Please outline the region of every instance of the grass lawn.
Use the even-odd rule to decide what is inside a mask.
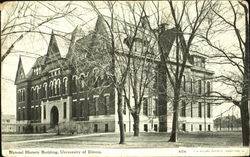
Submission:
[[[134,137],[132,133],[126,133],[126,143],[123,145],[119,145],[119,133],[109,134],[95,135],[87,137],[83,137],[85,136],[69,139],[65,139],[46,141],[34,142],[17,144],[13,143],[11,144],[7,142],[15,141],[15,137],[7,136],[2,139],[3,142],[2,145],[5,149],[12,148],[161,148],[184,147],[241,147],[241,132],[195,132],[191,133],[179,133],[179,141],[175,143],[167,142],[170,136],[170,133],[140,133],[140,137]],[[41,133],[41,136],[21,136],[16,139],[20,141],[34,139],[39,139],[57,137],[63,137],[66,135],[44,135],[44,137]],[[70,135],[73,136],[79,136],[77,135]]]

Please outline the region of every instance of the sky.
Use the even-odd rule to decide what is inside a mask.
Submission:
[[[21,55],[25,72],[27,73],[34,63],[36,58],[47,53],[48,44],[50,37],[49,35],[41,35],[37,33],[27,33],[21,41],[16,44],[12,52],[1,64],[1,105],[3,114],[16,114],[16,88],[14,84],[19,58]],[[72,14],[64,18],[60,18],[40,27],[37,30],[50,34],[53,28],[53,30],[67,33],[72,32],[78,25],[84,32],[88,33],[88,31],[93,30],[97,15],[91,7],[88,2],[78,1],[69,2],[65,1],[60,1],[58,2],[28,2],[32,5],[30,11],[27,11],[26,14],[35,15],[40,18],[27,17],[18,19],[16,23],[25,23],[23,22],[38,24],[48,16],[52,16],[57,12],[61,13],[68,10],[73,10]],[[2,29],[8,18],[20,15],[23,15],[23,11],[12,14],[16,3],[23,3],[21,2],[9,2],[2,7],[1,27]],[[214,107],[214,117],[223,113],[233,105],[229,103],[226,103],[222,105]],[[20,34],[16,34],[7,37],[1,48],[3,53]],[[220,67],[208,63],[207,68],[214,71],[216,75],[221,73],[230,68],[220,65]],[[218,38],[224,44],[233,45],[232,39],[234,38],[233,34],[227,33]],[[97,6],[103,14],[108,15],[109,11],[104,7],[103,2],[95,2]],[[167,2],[160,2],[160,10],[168,10]],[[129,10],[116,9],[120,19],[124,13],[130,15],[125,13]],[[214,88],[223,88],[223,90],[228,90],[227,87],[223,87],[219,84],[214,83]],[[168,12],[162,21],[172,23],[168,18],[169,13]],[[123,2],[119,6],[121,9],[128,5],[128,2]],[[19,27],[13,30],[27,30],[27,27]],[[149,10],[153,8],[152,3],[145,6]],[[237,107],[234,109],[235,115],[239,115]],[[211,51],[201,46],[201,51]],[[133,18],[131,16],[125,16],[126,20]],[[224,114],[232,114],[232,109]],[[154,17],[153,13],[149,11],[149,14]],[[1,36],[1,41],[3,41],[3,36]]]

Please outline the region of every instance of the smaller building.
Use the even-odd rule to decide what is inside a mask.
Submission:
[[[2,115],[1,127],[2,129],[1,128],[2,133],[12,133],[16,132],[16,120],[15,115],[9,115],[5,114],[7,115]]]

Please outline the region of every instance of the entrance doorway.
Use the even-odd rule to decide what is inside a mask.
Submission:
[[[53,106],[51,110],[50,117],[50,122],[51,128],[54,128],[57,124],[58,126],[59,116],[58,110],[56,106]]]

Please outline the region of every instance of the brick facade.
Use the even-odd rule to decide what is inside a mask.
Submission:
[[[58,46],[56,38],[53,31],[49,43],[47,54],[38,58],[28,74],[24,74],[23,64],[20,57],[15,84],[17,89],[17,132],[45,132],[57,124],[62,130],[70,126],[74,128],[79,132],[119,132],[117,110],[117,94],[114,85],[105,86],[106,82],[111,83],[108,79],[103,78],[94,82],[94,79],[89,82],[82,82],[81,78],[90,77],[87,69],[77,73],[77,67],[74,67],[70,61],[73,51],[71,47],[73,44],[81,46],[85,44],[89,44],[88,36],[77,39],[73,36],[78,32],[74,29],[70,43],[65,44],[68,45],[66,57],[62,57],[60,53],[62,49]],[[185,109],[180,109],[181,116],[179,121],[180,129],[187,131],[200,131],[204,131],[205,125],[207,129],[213,130],[212,109],[213,108],[211,103],[209,117],[205,114],[208,106],[208,95],[204,96],[204,92],[212,87],[211,77],[214,74],[200,65],[187,65],[185,72],[185,80],[184,93],[181,94],[186,96]],[[145,94],[142,110],[140,114],[140,131],[171,131],[171,124],[172,118],[171,105],[166,98],[172,96],[171,91],[163,92],[165,94],[157,94],[170,88],[166,75],[158,61],[156,61],[158,77],[157,83],[155,87],[159,92]],[[133,132],[133,119],[127,107],[125,108],[124,115],[125,132]],[[95,31],[99,33],[104,33],[102,21],[98,18]],[[95,44],[103,45],[104,41],[98,38],[97,34],[94,35]],[[201,112],[200,118],[198,112],[198,103],[202,103]],[[134,104],[132,93],[129,98],[132,105]],[[89,89],[88,83],[92,83],[93,87]],[[199,56],[192,55],[193,59],[199,58]],[[99,89],[100,84],[106,87]],[[207,82],[210,82],[209,88],[207,88]],[[106,55],[99,55],[100,59]],[[130,92],[130,88],[127,84],[127,88]],[[94,67],[88,67],[93,70],[94,72]],[[203,86],[205,79],[205,88]],[[77,55],[79,58],[82,54]]]

